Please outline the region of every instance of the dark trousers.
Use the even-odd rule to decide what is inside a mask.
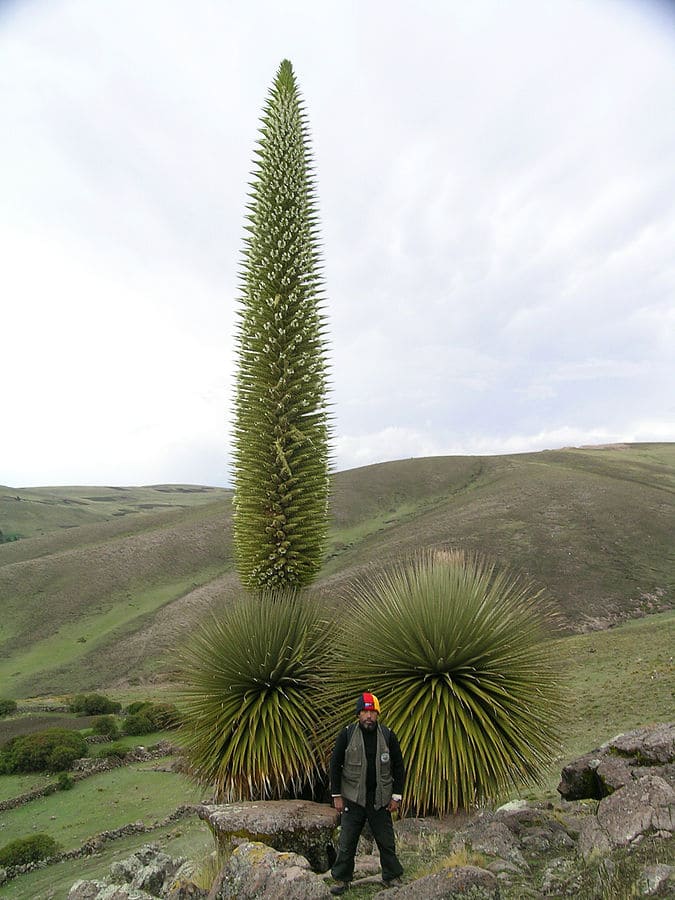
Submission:
[[[341,816],[341,830],[336,861],[331,870],[332,877],[339,881],[352,881],[354,872],[354,860],[359,838],[366,821],[369,823],[380,854],[380,860],[383,880],[387,881],[402,875],[403,869],[396,855],[395,848],[395,838],[391,815],[385,807],[377,809],[368,801],[365,807],[349,802]]]

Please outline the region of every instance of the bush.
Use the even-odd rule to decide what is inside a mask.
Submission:
[[[121,709],[121,704],[99,693],[93,693],[89,694],[81,694],[73,696],[69,703],[69,707],[70,711],[83,716],[91,716],[118,713]]]
[[[49,835],[45,833],[38,833],[14,840],[0,848],[0,866],[16,866],[23,865],[53,856],[60,851],[60,845]]]
[[[16,711],[17,709],[17,704],[15,700],[11,699],[0,699],[0,717],[6,716]]]
[[[127,731],[126,722],[130,717],[139,715],[148,719],[153,726],[152,730],[163,730],[177,728],[180,723],[180,713],[175,705],[168,703],[153,703],[149,701],[137,701],[129,705],[127,712],[127,719],[124,726],[125,731],[129,734],[139,734],[148,732]]]
[[[107,736],[113,739],[117,738],[119,735],[119,727],[117,722],[113,716],[107,715],[97,717],[93,722],[92,727],[93,733],[97,735]]]
[[[121,744],[117,744],[113,743],[97,750],[95,756],[100,759],[114,758],[121,759],[129,752],[129,748]]]
[[[51,729],[49,730],[15,737],[5,744],[0,751],[0,771],[9,774],[22,772],[57,771],[68,769],[74,760],[87,755],[88,747],[86,740],[79,732],[62,729]]]
[[[169,730],[179,727],[180,723],[180,714],[178,709],[174,704],[166,703],[157,703],[151,705],[151,707],[146,713],[158,730]]]
[[[149,717],[142,712],[130,715],[125,718],[123,724],[123,730],[126,735],[142,735],[151,733],[157,729]]]
[[[386,724],[397,733],[407,766],[407,805],[419,815],[442,814],[500,798],[510,789],[537,780],[555,755],[559,710],[558,679],[550,640],[554,619],[551,607],[533,587],[459,552],[420,556],[410,564],[355,586],[338,645],[334,677],[345,713],[359,692],[367,689],[378,695]]]
[[[70,775],[67,772],[63,771],[59,773],[57,780],[58,790],[69,790],[73,788],[74,782]]]

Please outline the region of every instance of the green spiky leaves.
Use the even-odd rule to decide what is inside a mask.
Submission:
[[[262,595],[257,603],[245,596],[212,621],[204,625],[180,653],[186,712],[180,733],[198,782],[213,789],[218,802],[251,799],[277,799],[300,790],[302,786],[312,782],[322,766],[328,738],[323,686],[329,678],[331,629],[318,603],[307,597],[288,592]]]
[[[253,589],[306,586],[313,580],[322,565],[327,536],[329,421],[327,410],[327,367],[317,230],[317,212],[311,175],[308,129],[291,63],[282,61],[263,111],[248,210],[238,327],[238,370],[236,386],[234,445],[235,518],[234,539],[238,571],[244,585]]]
[[[341,687],[345,709],[362,689],[372,690],[380,700],[384,722],[398,734],[408,771],[406,801],[418,814],[443,814],[502,796],[509,788],[535,781],[556,753],[556,721],[559,713],[557,673],[551,663],[548,639],[553,614],[538,592],[516,579],[459,553],[429,555],[355,588],[341,641],[344,662],[337,661],[336,681]]]

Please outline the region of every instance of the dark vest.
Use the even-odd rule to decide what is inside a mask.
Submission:
[[[353,728],[345,753],[341,784],[341,794],[345,799],[362,806],[366,806],[366,784],[367,762],[364,741],[361,729],[357,723]],[[375,759],[376,771],[376,786],[374,800],[375,809],[388,805],[392,795],[392,780],[390,754],[388,743],[388,733],[378,722],[377,729],[377,750]]]

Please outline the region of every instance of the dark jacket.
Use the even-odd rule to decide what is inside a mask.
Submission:
[[[377,729],[371,732],[363,729],[356,723],[346,727],[338,735],[331,759],[330,768],[331,793],[363,806],[370,801],[378,808],[388,804],[393,794],[402,794],[405,780],[405,769],[399,743],[395,734],[378,722]]]

